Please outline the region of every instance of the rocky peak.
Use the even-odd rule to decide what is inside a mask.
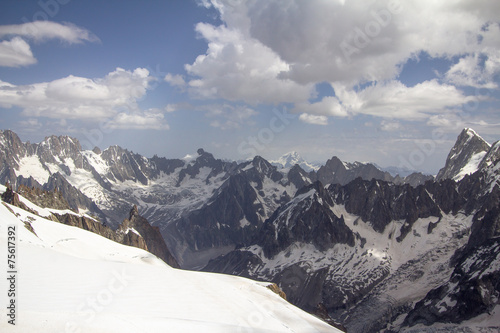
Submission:
[[[135,244],[145,243],[143,248],[157,256],[171,266],[176,268],[180,267],[176,260],[167,247],[158,227],[151,226],[147,220],[139,214],[138,208],[135,204],[130,211],[128,219],[124,219],[117,232],[119,234],[123,235],[123,239],[122,243],[129,245],[140,247]]]
[[[99,155],[102,153],[101,149],[99,147],[95,146],[92,151],[96,154]]]
[[[257,171],[260,176],[261,180],[266,176],[274,181],[278,181],[282,178],[282,174],[277,171],[277,168],[267,161],[267,160],[260,156],[255,156],[253,160],[252,161],[252,165],[254,166],[254,170]]]
[[[25,144],[23,144],[18,136],[13,132],[9,130],[0,131],[0,162],[5,169],[6,165],[17,169],[19,160],[27,154],[27,150]]]
[[[40,143],[34,146],[36,154],[38,155],[42,163],[48,163],[59,164],[67,158],[73,159],[74,163],[77,168],[83,168],[83,158],[81,154],[82,147],[77,139],[66,136],[53,136],[47,137]]]
[[[198,155],[200,155],[196,158],[196,162],[202,166],[211,166],[216,160],[212,154],[205,151],[203,151],[205,150],[201,148],[197,150]]]
[[[299,189],[311,183],[311,180],[308,173],[297,164],[290,168],[290,169],[287,175],[288,181],[293,184],[294,184],[297,189]]]
[[[129,220],[132,220],[134,217],[139,216],[138,208],[137,205],[133,205],[132,209],[130,211],[129,216]]]
[[[469,128],[464,128],[458,137],[454,146],[451,150],[447,158],[445,166],[437,173],[436,180],[438,181],[449,178],[459,182],[465,175],[473,173],[478,169],[480,163],[490,148],[490,144],[488,143],[473,130]]]
[[[138,181],[144,185],[148,185],[148,178],[145,173],[149,168],[149,161],[140,155],[129,151],[118,146],[111,146],[103,151],[101,155],[102,159],[105,160],[110,167],[108,177],[113,180],[117,180],[121,182],[128,180]]]

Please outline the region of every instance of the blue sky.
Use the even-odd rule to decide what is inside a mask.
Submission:
[[[15,130],[24,141],[40,142],[47,134],[68,135],[78,138],[86,149],[116,144],[147,156],[183,157],[202,147],[217,157],[239,160],[258,154],[272,160],[293,149],[309,160],[324,161],[335,155],[346,161],[371,161],[383,166],[401,166],[436,174],[462,128],[471,127],[491,143],[500,138],[499,86],[500,58],[500,4],[494,1],[469,1],[438,3],[434,1],[252,0],[91,1],[75,0],[51,0],[29,1],[3,0],[0,5],[0,128]]]

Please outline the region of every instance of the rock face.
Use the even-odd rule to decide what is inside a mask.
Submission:
[[[271,258],[291,245],[296,242],[313,244],[319,251],[325,251],[331,248],[336,244],[346,244],[353,247],[355,237],[353,233],[345,224],[343,217],[337,217],[332,211],[333,202],[320,181],[300,189],[293,200],[278,209],[264,224],[259,233],[259,237],[256,243],[263,248],[264,254],[267,258]]]
[[[339,184],[344,185],[359,177],[363,179],[370,180],[374,178],[384,180],[392,180],[392,176],[388,172],[383,172],[377,168],[373,164],[353,163],[344,163],[338,157],[334,157],[329,159],[324,166],[320,167],[316,174],[316,179],[326,185],[329,184]]]
[[[123,235],[123,239],[121,243],[142,248],[154,254],[171,266],[178,269],[180,267],[176,260],[170,252],[160,232],[158,227],[151,226],[147,220],[139,214],[137,206],[134,205],[130,212],[129,217],[123,221],[116,233],[119,235]],[[135,245],[136,243],[142,246]]]
[[[474,173],[477,170],[482,159],[490,148],[490,145],[475,132],[471,128],[466,128],[460,133],[454,146],[448,155],[445,166],[438,173],[435,180],[452,179],[457,181],[462,179],[465,175]]]

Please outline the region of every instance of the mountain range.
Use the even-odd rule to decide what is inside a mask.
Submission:
[[[370,163],[347,163],[334,156],[323,165],[309,164],[293,152],[279,160],[270,162],[259,156],[244,162],[222,161],[200,148],[194,159],[171,159],[155,156],[148,158],[116,146],[105,149],[82,150],[78,140],[64,136],[50,136],[40,143],[23,142],[11,131],[0,131],[0,182],[7,182],[18,191],[23,188],[48,192],[55,191],[66,200],[69,209],[98,221],[112,231],[137,229],[121,222],[125,217],[132,221],[139,213],[162,235],[150,247],[168,249],[163,255],[183,268],[237,275],[276,283],[292,303],[333,323],[341,324],[348,332],[409,331],[430,331],[439,326],[454,332],[473,325],[481,328],[498,327],[498,312],[500,261],[498,257],[499,215],[499,143],[489,144],[471,129],[464,129],[436,177],[416,173],[404,177],[394,176]]]

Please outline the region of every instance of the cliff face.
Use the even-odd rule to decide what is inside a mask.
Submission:
[[[154,254],[171,266],[175,268],[180,268],[180,267],[175,258],[171,253],[165,243],[158,227],[151,226],[149,222],[143,217],[139,215],[137,206],[134,205],[129,214],[129,218],[124,220],[116,232],[117,236],[121,241],[121,243],[142,248]]]

